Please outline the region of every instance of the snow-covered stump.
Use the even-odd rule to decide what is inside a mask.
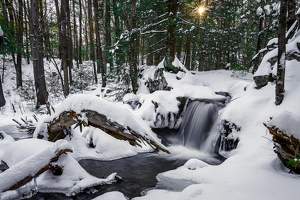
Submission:
[[[278,157],[286,167],[290,169],[293,172],[300,174],[300,164],[299,166],[300,158],[300,131],[299,133],[300,127],[300,116],[290,112],[284,111],[270,120],[266,123],[263,124],[269,131],[272,136],[273,134],[274,150]]]

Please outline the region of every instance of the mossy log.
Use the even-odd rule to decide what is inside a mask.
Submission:
[[[82,131],[82,126],[91,126],[100,129],[106,133],[118,139],[128,141],[131,145],[136,146],[141,146],[140,143],[145,142],[149,145],[154,149],[158,149],[164,152],[169,153],[169,151],[162,147],[158,144],[150,139],[147,138],[137,132],[133,130],[129,127],[125,127],[116,122],[109,120],[106,116],[95,111],[89,110],[82,110],[80,114],[78,114],[72,110],[70,111],[65,111],[60,114],[59,117],[55,118],[49,123],[48,128],[48,140],[55,142],[56,140],[65,138],[70,132],[69,130],[72,125],[76,124],[75,128],[79,126]],[[44,136],[38,134],[38,138],[43,138]],[[85,116],[85,120],[82,120],[83,115]]]
[[[269,131],[272,136],[273,134],[274,150],[278,157],[286,167],[290,169],[293,172],[300,174],[300,164],[293,166],[288,164],[291,160],[295,159],[295,155],[299,155],[300,147],[300,141],[292,135],[289,135],[285,133],[278,128],[274,126],[273,127],[269,127],[265,122],[264,125]]]

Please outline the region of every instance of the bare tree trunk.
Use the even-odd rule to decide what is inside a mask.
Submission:
[[[69,74],[69,83],[71,86],[73,82],[72,77],[73,59],[73,54],[72,50],[73,50],[72,36],[71,25],[70,10],[69,1],[71,0],[67,0],[66,3],[66,16],[67,34],[67,43],[68,51],[67,62]]]
[[[281,1],[279,20],[278,40],[278,57],[277,74],[275,100],[275,104],[279,106],[282,102],[284,98],[284,89],[285,71],[285,67],[286,61],[285,57],[286,53],[286,44],[285,40],[286,28],[286,23],[287,5],[287,1],[289,0],[281,0],[280,3]]]
[[[104,24],[104,51],[103,55],[104,71],[106,75],[107,69],[107,65],[110,61],[110,56],[108,47],[111,45],[111,41],[110,26],[110,21],[111,17],[110,12],[110,0],[106,0],[104,1],[105,5]]]
[[[73,9],[73,21],[74,29],[73,27],[74,43],[74,58],[77,64],[77,68],[79,63],[78,62],[78,34],[77,29],[76,16],[75,1],[75,0],[72,1],[73,5],[72,3]]]
[[[0,107],[3,107],[6,103],[3,92],[2,84],[1,77],[0,78]]]
[[[82,5],[81,0],[79,0],[79,43],[78,52],[78,56],[79,64],[82,64]]]
[[[96,84],[98,83],[97,76],[97,72],[95,62],[95,58],[94,41],[94,33],[92,19],[92,0],[88,0],[88,17],[89,27],[90,35],[89,33],[90,41],[90,56],[93,63],[94,75],[95,82]]]
[[[41,28],[39,23],[38,4],[38,0],[31,0],[31,7],[30,11],[31,21],[30,25],[31,39],[32,56],[34,73],[35,85],[36,92],[37,98],[37,108],[38,106],[46,104],[47,99],[46,90],[46,86],[44,73],[43,52],[43,48],[42,37]]]
[[[170,62],[173,62],[175,58],[175,51],[176,53],[175,46],[176,42],[175,38],[175,34],[176,22],[175,22],[177,15],[177,0],[168,0],[169,19],[169,23],[167,37],[167,46],[169,53],[170,58]]]
[[[103,61],[101,45],[100,34],[98,18],[98,4],[97,0],[93,0],[94,9],[95,21],[96,40],[96,45],[97,63],[97,73],[100,73],[101,71],[102,79],[102,87],[105,87],[105,80],[103,84],[103,81],[105,78],[104,68]]]
[[[28,21],[27,19],[30,17],[27,16],[27,12],[29,12],[30,8],[29,10],[29,5],[28,0],[26,1],[24,0],[24,5],[25,21],[25,30],[26,46],[26,54],[27,64],[30,64],[29,46],[30,39],[29,41],[28,37],[29,39],[28,34],[28,24],[27,20]],[[26,6],[27,4],[27,8],[26,10]]]
[[[262,16],[260,19],[259,32],[257,44],[256,54],[257,53],[260,51],[262,44],[263,36],[262,31],[264,27],[264,20]],[[252,72],[253,75],[257,70],[259,65],[259,56],[257,56],[257,58],[255,60],[254,66]]]
[[[18,26],[18,43],[17,58],[16,75],[16,82],[17,88],[20,87],[22,87],[22,59],[23,41],[23,0],[18,0],[19,6]]]
[[[62,59],[62,53],[63,49],[62,44],[63,43],[62,38],[61,22],[62,19],[61,18],[60,12],[59,9],[60,11],[58,0],[55,0],[55,4],[57,17],[58,30],[59,34],[59,58]]]
[[[296,1],[294,0],[288,0],[288,14],[287,25],[287,29],[289,29],[293,24],[296,20],[295,10],[296,8]]]
[[[135,30],[137,28],[136,9],[136,0],[132,0],[131,7],[131,37],[129,53],[130,69],[130,74],[133,92],[136,94],[136,93],[138,89],[137,77],[138,73],[137,67],[136,52],[136,42],[137,34]]]
[[[61,0],[61,17],[62,39],[62,55],[61,53],[62,59],[62,68],[64,72],[64,95],[66,98],[69,94],[69,83],[68,68],[67,61],[68,51],[67,32],[67,18],[66,14],[67,10],[67,2],[65,2],[70,0]]]
[[[177,41],[177,57],[180,61],[181,59],[181,51],[182,43],[182,39],[179,39],[178,43]]]
[[[190,69],[190,36],[187,36],[186,47],[186,53],[185,66],[189,71]]]

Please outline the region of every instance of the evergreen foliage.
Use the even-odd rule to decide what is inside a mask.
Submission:
[[[65,13],[61,13],[64,0],[46,1],[38,3],[40,26],[44,30],[42,34],[43,44],[43,54],[47,59],[60,58],[67,53],[67,59],[74,58],[78,66],[87,60],[93,60],[93,78],[97,82],[97,73],[101,73],[101,83],[103,87],[109,84],[121,93],[136,92],[138,85],[138,66],[146,65],[157,65],[165,58],[165,64],[166,70],[176,73],[176,69],[171,64],[174,52],[187,69],[202,71],[206,70],[225,69],[247,72],[255,72],[262,57],[262,54],[252,60],[253,56],[257,54],[261,48],[265,46],[270,39],[277,36],[279,8],[278,1],[272,0],[268,1],[252,0],[235,1],[231,0],[186,0],[182,1],[174,0],[145,0],[141,1],[109,0],[101,1],[93,0],[70,0]],[[13,56],[18,52],[22,52],[22,56],[29,60],[30,50],[29,32],[30,24],[29,16],[30,6],[30,0],[25,0],[22,5],[15,1],[7,1],[3,0],[0,4],[2,12],[0,14],[0,24],[4,33],[4,44],[0,50],[0,54]],[[19,16],[23,18],[23,45],[18,45]],[[72,74],[69,69],[69,81],[65,81],[64,88],[69,84],[75,83],[80,75]],[[72,68],[72,62],[68,61],[68,69]],[[172,12],[175,4],[177,13]],[[83,66],[79,69],[90,71]],[[94,65],[97,60],[97,71]],[[67,33],[62,34],[65,28]],[[79,73],[77,68],[74,72]],[[23,5],[23,9],[18,8]],[[199,7],[203,9],[199,12]],[[69,94],[65,90],[65,95]]]

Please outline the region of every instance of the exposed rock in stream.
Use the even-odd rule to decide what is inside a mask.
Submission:
[[[220,150],[223,151],[229,151],[235,149],[236,149],[237,146],[239,141],[239,137],[235,134],[238,132],[240,132],[241,129],[242,128],[237,125],[236,124],[226,120],[222,120],[220,123],[220,135],[219,140]]]

